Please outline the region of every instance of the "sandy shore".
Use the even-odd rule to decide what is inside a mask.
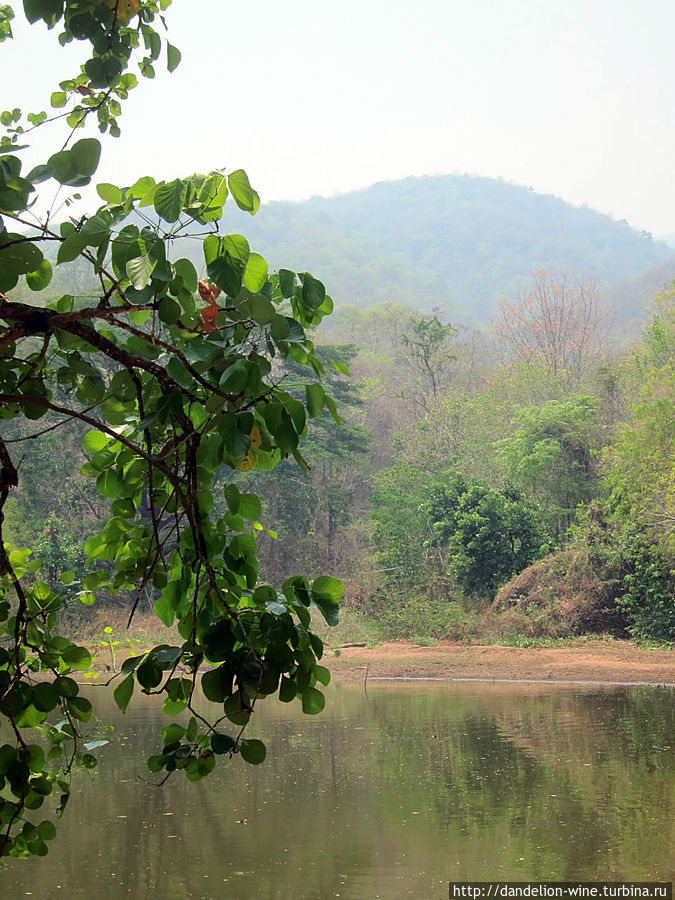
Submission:
[[[526,681],[665,684],[675,688],[675,651],[640,649],[628,643],[599,641],[571,647],[549,648],[516,648],[496,646],[467,646],[443,641],[432,647],[421,647],[405,642],[391,642],[372,648],[344,647],[337,656],[328,652],[322,661],[337,680],[363,680],[367,672],[369,678],[427,678],[455,680],[473,679]]]

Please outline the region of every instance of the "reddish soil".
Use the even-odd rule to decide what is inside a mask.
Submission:
[[[343,647],[337,657],[327,653],[323,661],[338,680],[359,680],[379,678],[428,678],[454,680],[470,679],[565,682],[645,683],[675,685],[675,651],[640,649],[629,643],[599,641],[576,646],[553,648],[518,648],[498,646],[469,646],[442,641],[431,647],[421,647],[405,642],[387,643],[371,649],[358,647]]]

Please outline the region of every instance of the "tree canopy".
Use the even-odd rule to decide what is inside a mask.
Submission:
[[[475,479],[469,483],[458,473],[445,484],[434,485],[426,509],[433,545],[444,547],[447,551],[448,569],[468,595],[492,597],[500,584],[529,565],[545,551],[547,535],[537,520],[534,509],[523,501],[518,492],[511,488],[500,490],[490,488],[485,482]]]
[[[67,599],[92,604],[98,591],[133,592],[132,616],[141,594],[153,597],[156,616],[181,635],[178,644],[164,643],[125,661],[115,681],[114,698],[124,712],[135,690],[157,695],[169,717],[188,711],[185,724],[169,723],[148,767],[165,778],[179,768],[192,782],[206,776],[220,759],[238,753],[250,763],[261,763],[266,751],[260,741],[243,736],[257,699],[277,693],[282,701],[298,700],[309,715],[322,710],[329,672],[319,664],[324,645],[311,629],[310,609],[317,609],[330,625],[337,622],[342,585],[331,576],[289,577],[279,589],[258,579],[257,537],[263,530],[259,496],[239,491],[233,475],[239,471],[270,470],[287,457],[306,470],[301,448],[310,420],[325,412],[339,421],[336,405],[320,384],[324,367],[307,332],[333,309],[323,284],[308,273],[282,269],[274,275],[242,234],[221,234],[219,224],[226,202],[254,215],[260,201],[243,170],[187,175],[163,182],[146,175],[131,185],[97,184],[98,210],[59,220],[57,202],[73,203],[95,175],[103,147],[87,130],[93,122],[102,134],[118,136],[123,103],[139,79],[129,68],[136,58],[140,76],[151,77],[161,58],[171,72],[180,62],[180,52],[162,35],[163,16],[171,0],[24,0],[26,20],[59,29],[58,42],[82,41],[88,56],[78,73],[51,94],[52,112],[25,113],[17,107],[0,115],[0,278],[0,716],[0,855],[43,855],[56,827],[36,812],[52,794],[61,813],[66,806],[72,769],[96,766],[96,745],[83,734],[93,710],[73,675],[90,667],[90,652],[59,634],[59,613]],[[109,512],[103,530],[87,539],[85,567],[51,579],[47,549],[7,546],[1,532],[6,505],[20,487],[22,448],[38,437],[65,429],[83,430],[84,476],[93,481]],[[67,294],[45,303],[44,294],[56,267],[86,269],[97,289],[83,297]],[[36,167],[25,173],[21,155],[37,128],[41,133],[62,118],[71,130]],[[201,241],[202,272],[172,249],[178,236]],[[282,374],[287,363],[308,372],[307,384],[288,391]],[[1,6],[0,40],[11,39],[12,8]],[[224,479],[223,503],[214,503],[214,483],[223,466],[232,477]],[[209,715],[193,706],[199,688],[210,704]]]

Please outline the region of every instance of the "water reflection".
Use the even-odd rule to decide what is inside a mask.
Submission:
[[[156,750],[155,733],[167,720],[148,703],[133,705],[125,718],[105,709],[116,726],[116,740],[102,752],[101,768],[92,776],[82,775],[49,857],[29,864],[14,862],[0,876],[4,896],[40,893],[50,898],[65,895],[109,900],[123,896],[271,898],[278,900],[339,897],[360,900],[382,897],[446,898],[448,880],[671,880],[675,791],[675,716],[672,691],[654,688],[579,689],[571,687],[419,683],[368,687],[333,686],[327,710],[317,718],[302,717],[292,706],[261,704],[249,731],[268,743],[268,761],[255,769],[236,759],[220,767],[206,782],[192,786],[176,778],[167,790],[153,787],[145,775],[144,758]]]

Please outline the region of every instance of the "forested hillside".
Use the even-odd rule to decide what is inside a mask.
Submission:
[[[342,420],[336,423],[327,406],[309,423],[304,467],[283,459],[273,471],[218,471],[214,511],[226,514],[225,485],[260,494],[263,506],[252,509],[262,574],[269,579],[330,570],[348,583],[348,600],[358,619],[384,636],[557,637],[591,630],[670,640],[675,634],[673,591],[673,454],[672,443],[673,289],[659,291],[675,274],[668,248],[596,212],[491,179],[446,176],[380,184],[360,193],[296,204],[272,203],[244,222],[237,210],[226,218],[221,230],[251,232],[250,248],[321,274],[336,303],[335,314],[311,332],[326,387],[340,405]],[[66,442],[50,430],[23,449],[21,490],[5,506],[5,532],[14,543],[37,548],[51,586],[66,572],[84,573],[83,544],[109,514],[108,504],[77,472],[90,455],[78,449],[84,433],[74,428]],[[57,302],[65,290],[79,299],[97,291],[85,267],[74,263],[44,290],[43,300]],[[295,404],[306,396],[295,357],[275,364],[275,377]],[[196,240],[173,240],[172,257],[193,256],[198,273],[204,271]],[[102,618],[129,599],[98,594]],[[141,330],[155,327],[140,309],[134,318]],[[36,489],[47,472],[49,489]],[[148,587],[148,606],[157,599]]]
[[[539,272],[491,330],[479,333],[393,303],[350,309],[335,323],[313,332],[326,388],[338,402],[342,420],[336,422],[326,407],[308,423],[303,467],[283,459],[272,472],[256,464],[235,472],[223,465],[217,472],[213,511],[226,513],[228,490],[263,499],[249,510],[264,578],[287,578],[301,569],[313,574],[329,570],[347,583],[347,621],[381,636],[508,640],[552,639],[589,632],[669,641],[675,637],[674,530],[675,477],[672,420],[675,349],[675,289],[652,297],[651,319],[640,337],[617,353],[606,341],[606,321],[587,283]],[[92,453],[78,450],[85,430],[74,430],[66,443],[54,430],[23,444],[22,489],[5,507],[5,535],[17,545],[32,543],[43,562],[44,581],[55,586],[64,572],[84,572],[83,542],[104,522],[109,505],[77,471],[87,471]],[[299,367],[289,359],[276,367],[276,377],[295,402],[305,395]],[[129,595],[98,592],[98,621],[104,623],[131,602]],[[156,603],[156,592],[147,587],[142,609]],[[36,488],[45,475],[49,490]]]
[[[332,198],[313,198],[302,203],[278,202],[265,204],[252,222],[246,222],[247,235],[273,266],[291,263],[297,268],[320,273],[338,307],[349,302],[363,308],[382,301],[403,302],[425,311],[438,307],[452,320],[479,326],[490,320],[498,298],[514,296],[535,269],[571,269],[596,280],[601,288],[672,261],[666,281],[675,275],[675,250],[593,209],[574,207],[557,198],[499,180],[463,175],[445,175],[379,183],[364,190]],[[236,211],[226,214],[223,227],[236,232],[245,226]],[[631,318],[630,309],[620,318]]]
[[[427,313],[436,308],[452,323],[481,329],[492,321],[500,299],[514,299],[535,270],[574,272],[597,284],[602,301],[623,333],[627,325],[636,337],[645,319],[649,298],[675,278],[675,249],[592,209],[573,207],[558,198],[495,179],[448,175],[379,183],[364,190],[331,198],[316,197],[304,202],[274,202],[263,205],[253,219],[237,209],[225,209],[221,232],[245,233],[252,247],[269,259],[272,267],[292,264],[297,271],[319,272],[334,301],[338,320],[350,305],[362,309],[382,303],[398,303]],[[66,271],[57,269],[49,293],[79,293],[97,289],[86,268],[76,263]],[[198,240],[179,237],[173,241],[175,253],[192,259],[199,271],[204,267]],[[142,215],[135,220],[142,227]]]

